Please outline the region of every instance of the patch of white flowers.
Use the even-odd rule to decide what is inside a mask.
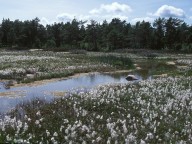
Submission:
[[[58,77],[70,73],[74,73],[74,71],[79,72],[89,72],[97,70],[98,71],[102,71],[106,69],[113,69],[112,65],[97,62],[95,61],[89,61],[89,60],[91,56],[77,55],[62,53],[51,52],[41,51],[37,51],[31,52],[27,51],[13,52],[9,51],[11,52],[2,51],[0,54],[0,78],[4,79],[7,78],[14,79],[18,78],[26,80],[26,79],[42,77],[46,77],[46,76],[50,78],[50,74],[51,75],[57,74]],[[27,77],[27,74],[33,74],[33,76],[29,75]],[[31,69],[36,69],[34,70]]]
[[[0,75],[3,76],[7,76],[15,74],[25,74],[26,72],[26,70],[22,68],[10,68],[8,69],[0,70]]]
[[[56,116],[61,118],[58,122],[57,119],[50,123],[56,126],[47,125],[48,119],[45,118],[42,111],[37,110],[32,119],[26,115],[24,116],[24,120],[21,120],[7,116],[3,119],[0,120],[0,133],[4,135],[7,142],[30,142],[34,139],[39,143],[60,143],[62,142],[71,143],[139,143],[143,144],[150,143],[169,143],[173,142],[178,143],[190,143],[192,140],[192,123],[191,119],[192,115],[191,110],[192,112],[192,77],[180,77],[176,78],[170,77],[167,78],[162,78],[151,80],[140,81],[139,83],[131,83],[100,86],[88,92],[82,92],[75,96],[68,97],[68,103],[73,102],[68,112],[72,115],[62,115],[62,112],[68,110],[61,107],[65,105],[60,105],[61,109],[62,109],[59,114],[57,110],[49,110],[49,115],[52,117]],[[15,135],[11,135],[7,130],[8,126],[13,129]],[[59,104],[59,102],[54,102],[55,106]],[[60,100],[66,100],[65,98]]]
[[[192,66],[192,60],[190,59],[181,59],[176,61],[178,62],[176,63],[183,64],[187,65]]]
[[[24,56],[20,55],[18,56],[8,55],[4,55],[6,56],[1,56],[0,59],[0,63],[9,62],[23,61],[36,60],[52,59],[57,59],[55,57],[51,57],[41,56],[26,56],[28,55]]]

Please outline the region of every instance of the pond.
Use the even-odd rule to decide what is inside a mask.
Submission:
[[[64,93],[68,91],[82,91],[88,90],[96,86],[101,85],[113,83],[127,83],[129,82],[125,79],[128,73],[112,73],[114,74],[106,73],[93,73],[89,74],[81,75],[80,76],[62,80],[48,83],[46,84],[35,86],[31,86],[15,87],[8,89],[3,88],[3,83],[0,83],[0,91],[1,95],[0,100],[1,101],[0,110],[1,113],[5,112],[13,108],[18,104],[22,102],[31,100],[37,97],[41,99],[44,99],[48,101],[52,100],[56,96],[64,96]],[[144,78],[140,75],[142,74],[138,72],[136,73],[135,74],[138,79],[140,79],[138,81],[143,79]],[[150,76],[147,78],[151,78]]]
[[[142,69],[131,72],[117,73],[94,73],[81,75],[77,77],[73,77],[68,79],[65,79],[41,85],[35,86],[31,86],[13,87],[9,89],[5,89],[3,86],[3,83],[0,83],[0,99],[1,103],[0,108],[0,113],[3,113],[8,111],[13,108],[18,104],[23,102],[33,100],[31,99],[38,98],[43,99],[47,101],[50,101],[57,96],[64,96],[66,92],[76,91],[78,92],[83,91],[87,91],[99,85],[111,84],[116,83],[128,83],[130,82],[125,79],[128,74],[133,74],[139,79],[135,82],[142,80],[148,79],[152,79],[153,78],[153,74],[158,71],[163,72],[172,71],[170,70],[176,69],[172,66],[169,66],[161,63],[151,62],[149,64],[148,60],[147,62],[139,63],[139,67]]]

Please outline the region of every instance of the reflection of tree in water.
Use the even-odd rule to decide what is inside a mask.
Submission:
[[[150,75],[149,72],[149,70],[145,69],[141,69],[143,70],[139,70],[132,74],[135,75],[137,76],[135,77],[138,77],[144,80],[148,79]]]
[[[107,73],[103,73],[99,74],[93,74],[89,75],[90,83],[92,84],[96,82],[97,80],[97,82],[101,82],[101,85],[103,81],[105,84],[105,80],[106,82],[116,80],[114,81],[119,81],[121,78],[126,76],[126,74],[124,73],[115,73],[111,74]]]
[[[114,73],[109,75],[116,80],[120,80],[122,77],[126,77],[127,75],[127,73]]]
[[[4,88],[3,87],[3,83],[1,81],[0,83],[0,89]]]
[[[152,75],[152,73],[156,70],[157,64],[156,62],[146,61],[148,62],[140,62],[138,65],[142,68],[139,70],[137,70],[132,73],[132,74],[137,76],[144,80],[149,79]]]
[[[156,74],[160,74],[167,73],[172,70],[177,68],[174,66],[167,65],[166,63],[162,62],[147,61],[147,62],[140,63],[139,65],[141,66],[141,70],[137,70],[136,73],[142,77],[143,79],[147,79],[153,75]]]
[[[96,78],[96,74],[91,74],[89,75],[90,81],[90,83],[94,83],[94,82]]]
[[[0,89],[10,89],[11,83],[7,82],[0,82]]]

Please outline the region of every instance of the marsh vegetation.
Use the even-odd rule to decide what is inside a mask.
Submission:
[[[29,101],[23,101],[10,111],[6,113],[2,113],[0,123],[0,142],[21,143],[93,143],[183,143],[190,143],[192,140],[191,132],[192,126],[192,115],[191,111],[192,105],[192,91],[191,87],[192,83],[192,54],[182,54],[160,53],[153,51],[149,53],[138,51],[131,52],[126,50],[108,53],[94,52],[72,53],[44,51],[6,51],[1,51],[0,76],[3,81],[10,80],[16,81],[17,83],[32,82],[37,80],[64,77],[77,73],[94,72],[114,72],[118,70],[130,70],[125,73],[137,74],[138,73],[142,74],[143,79],[136,82],[112,83],[96,86],[86,91],[81,91],[75,90],[59,93],[59,96],[47,101],[42,98],[35,98]],[[151,75],[150,79],[146,78]]]

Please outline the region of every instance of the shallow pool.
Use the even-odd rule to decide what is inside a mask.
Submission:
[[[1,103],[0,108],[0,112],[5,112],[13,108],[18,104],[22,102],[31,100],[37,97],[41,99],[44,99],[48,101],[52,100],[55,96],[55,92],[61,92],[59,96],[62,96],[62,91],[64,97],[64,92],[70,91],[74,91],[88,90],[96,86],[100,85],[118,83],[127,83],[129,82],[125,79],[128,73],[115,73],[111,74],[107,73],[93,73],[91,74],[80,75],[80,76],[62,80],[48,83],[46,84],[35,86],[26,86],[7,89],[3,88],[3,83],[0,84],[0,92],[2,96],[0,98]],[[143,79],[148,79],[152,77],[148,76],[141,76],[141,73],[137,72],[138,73],[134,73],[139,80],[138,81],[142,80]]]

